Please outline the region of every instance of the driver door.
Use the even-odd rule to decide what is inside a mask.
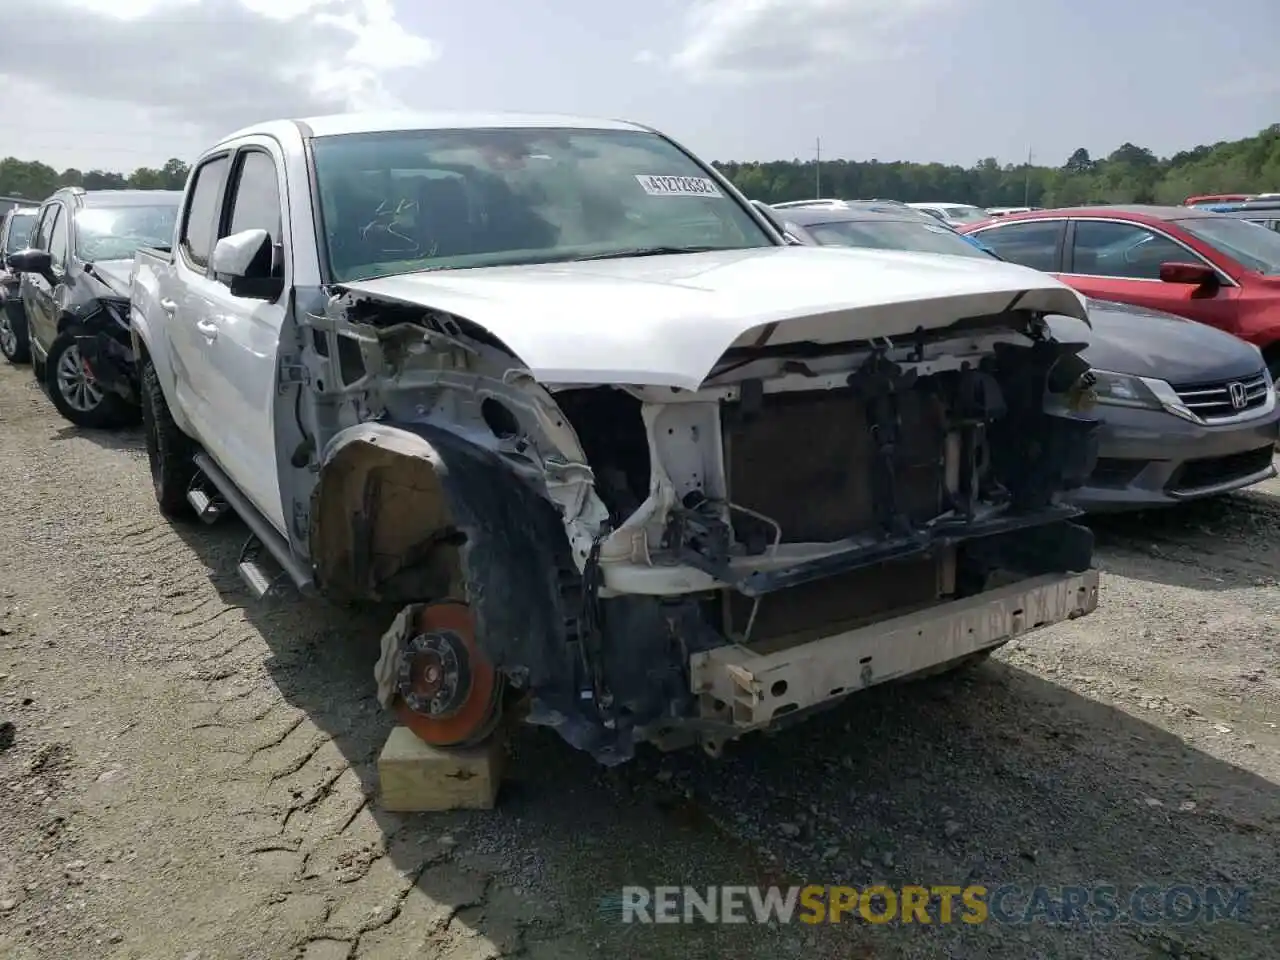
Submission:
[[[1160,264],[1167,262],[1196,263],[1214,267],[1198,254],[1161,233],[1136,223],[1096,220],[1074,220],[1069,233],[1063,275],[1064,281],[1089,296],[1131,304],[1186,317],[1228,330],[1234,327],[1238,287],[1224,282],[1211,293],[1200,292],[1187,285],[1160,281]]]
[[[42,359],[49,349],[56,334],[57,320],[56,287],[45,278],[31,273],[23,273],[21,281],[21,293],[30,339]],[[55,276],[59,273],[58,262],[65,264],[65,253],[60,259],[53,249],[54,239],[59,239],[65,247],[68,233],[65,227],[66,213],[61,203],[55,201],[45,205],[32,236],[31,247],[49,252],[55,263],[54,270]]]
[[[282,199],[287,196],[280,172],[283,159],[273,141],[257,137],[237,150],[232,161],[217,233],[218,239],[255,228],[265,230],[273,243],[272,275],[284,281],[282,291],[273,301],[233,294],[227,279],[212,272],[200,282],[200,296],[191,298],[194,326],[200,333],[208,378],[207,401],[215,418],[222,458],[220,465],[263,515],[283,533],[286,529],[281,501],[275,430],[277,362],[280,334],[286,314],[291,280],[283,227],[288,220]]]

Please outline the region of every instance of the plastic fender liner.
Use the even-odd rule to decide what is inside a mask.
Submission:
[[[95,381],[100,387],[130,400],[135,399],[135,358],[131,347],[122,345],[117,338],[98,333],[90,333],[78,329],[75,338],[81,356],[91,372]]]
[[[564,528],[552,504],[498,455],[436,425],[382,421],[363,423],[340,431],[327,444],[321,458],[320,478],[312,497],[310,547],[319,585],[329,595],[401,602],[432,600],[460,591],[473,610],[478,644],[516,687],[531,688],[555,713],[574,714],[579,671],[576,650],[566,636],[566,610],[560,593],[568,547]]]

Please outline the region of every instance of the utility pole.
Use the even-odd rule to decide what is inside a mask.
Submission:
[[[1030,206],[1029,200],[1030,186],[1030,173],[1033,155],[1031,146],[1029,145],[1027,157],[1024,181],[1024,206]]]
[[[819,136],[816,140],[815,155],[815,199],[821,199],[821,142]]]

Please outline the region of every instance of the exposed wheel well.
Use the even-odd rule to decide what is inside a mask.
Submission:
[[[325,466],[313,509],[311,556],[326,590],[348,598],[405,602],[453,595],[462,599],[458,549],[462,537],[457,532],[440,478],[432,459],[361,442],[341,451]]]

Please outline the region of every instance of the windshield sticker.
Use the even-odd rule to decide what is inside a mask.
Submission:
[[[723,195],[712,179],[702,177],[645,175],[636,175],[637,180],[645,191],[652,196],[709,197],[722,199]]]

